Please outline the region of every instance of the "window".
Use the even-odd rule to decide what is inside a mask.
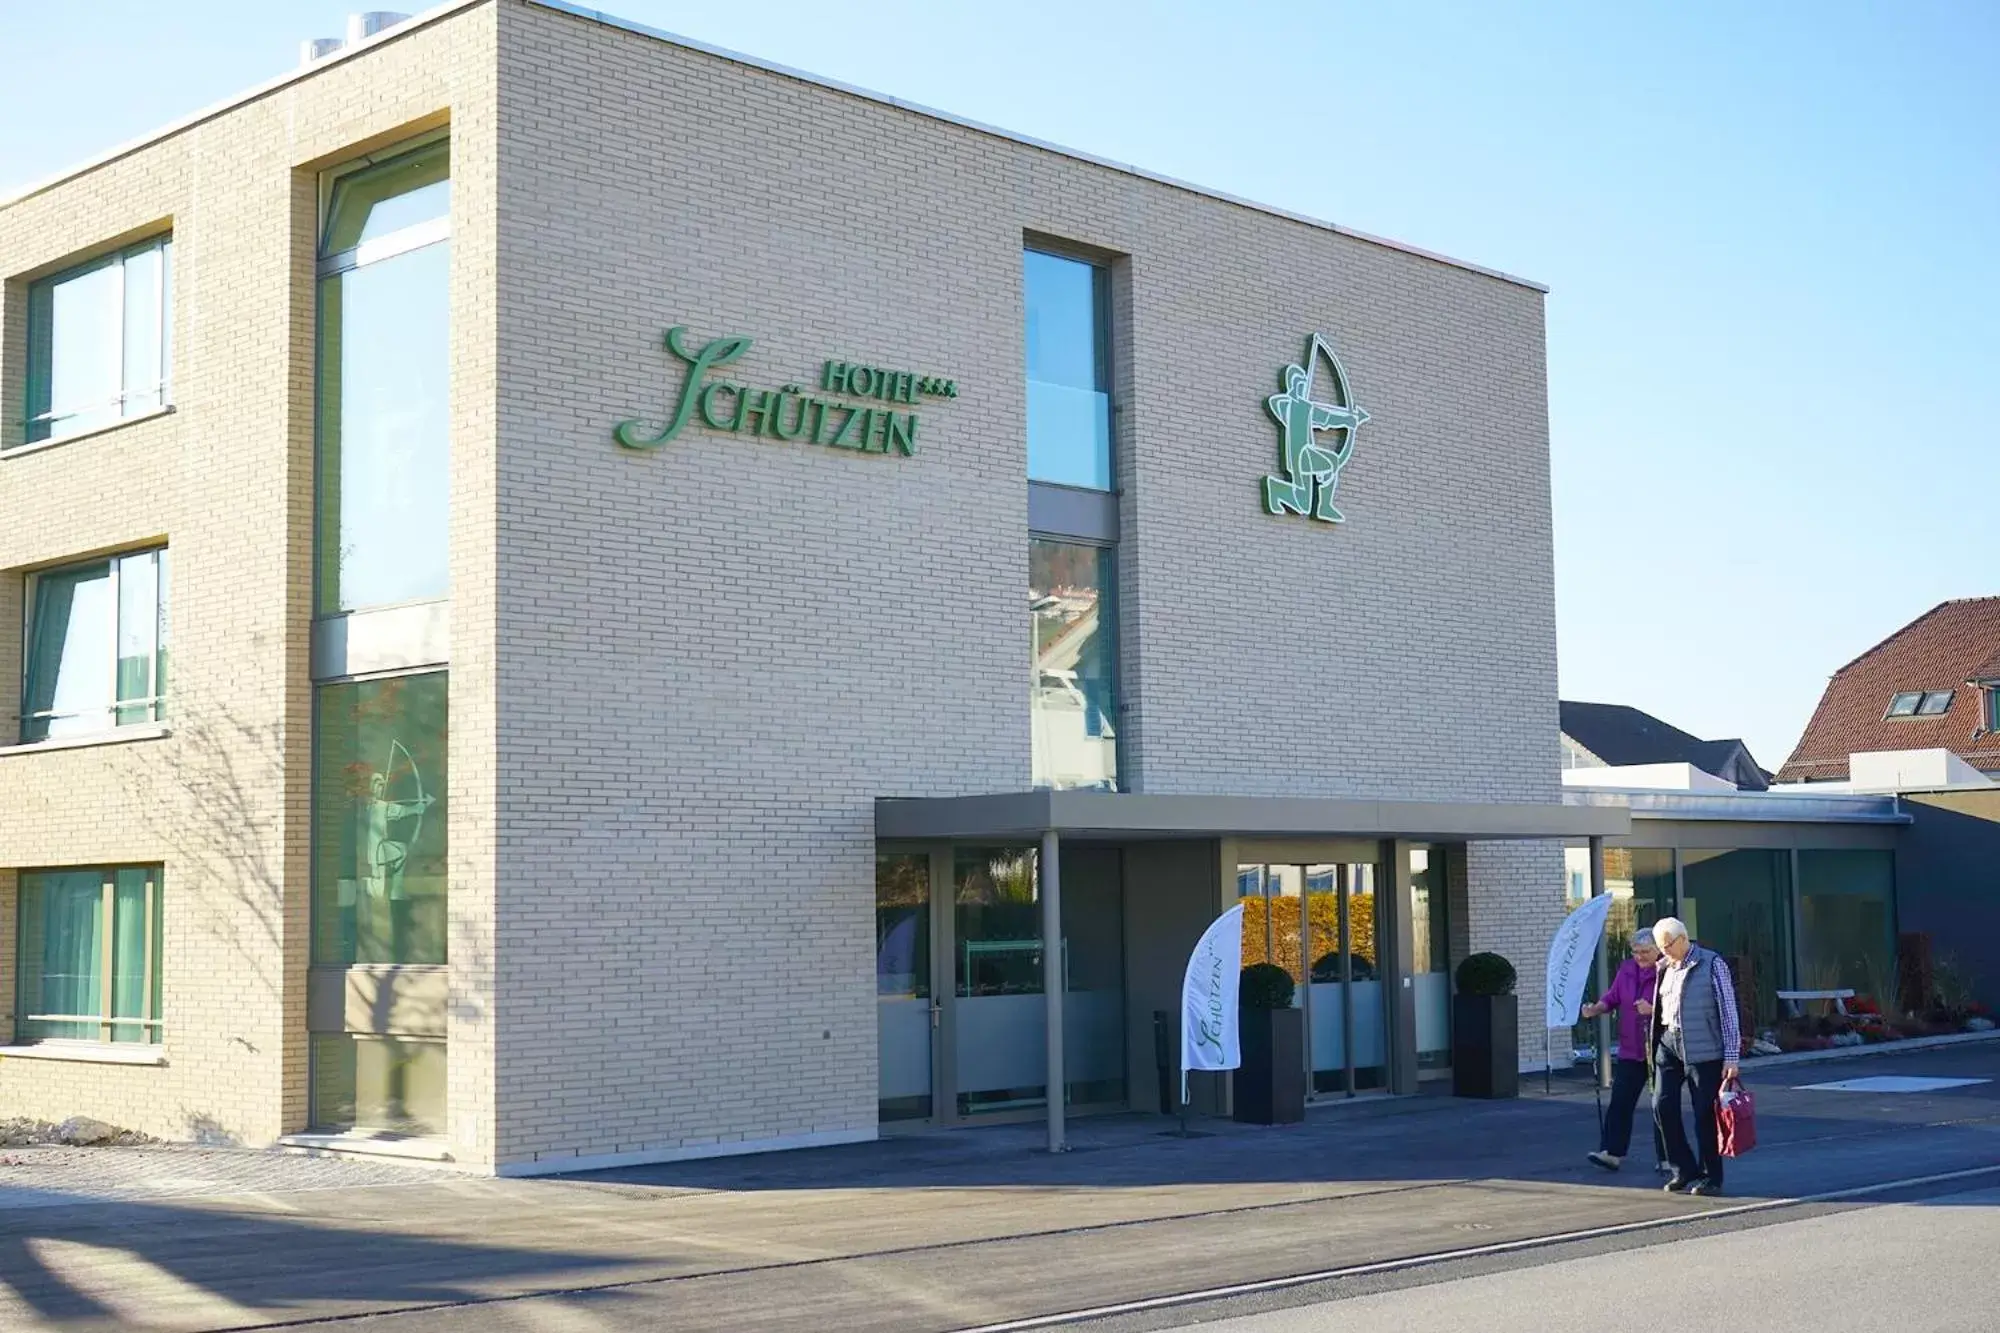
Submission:
[[[368,160],[329,179],[319,261],[317,603],[320,614],[443,598],[448,593],[449,145],[439,141],[402,153]]]
[[[1910,717],[1915,716],[1924,696],[1921,692],[1903,692],[1894,695],[1889,706],[1886,716],[1890,718]]]
[[[1030,480],[1100,490],[1112,487],[1109,374],[1106,336],[1108,301],[1105,269],[1090,263],[1029,249],[1024,258],[1026,320],[1028,473]]]
[[[1946,713],[1954,696],[1953,690],[1927,692],[1918,706],[1917,712],[1918,716],[1936,716]]]
[[[1990,733],[2000,733],[2000,685],[1990,685],[1983,689],[1984,707],[1984,729]]]
[[[316,692],[316,739],[313,838],[313,961],[318,964],[443,965],[446,957],[447,830],[446,785],[448,678],[444,671],[319,686]]]
[[[169,402],[171,282],[170,237],[162,235],[30,285],[26,312],[28,357],[25,442],[32,443],[82,433],[160,408]]]
[[[161,871],[159,867],[122,867],[98,869],[22,872],[18,881],[17,1038],[20,1042],[71,1041],[158,1043],[161,1037]]]
[[[28,589],[29,619],[24,676],[21,741],[33,742],[94,733],[163,719],[167,659],[167,559],[163,548],[32,574]]]
[[[360,1130],[392,1135],[433,1136],[444,1132],[446,1105],[446,1042],[381,1036],[317,1033],[312,1036],[313,1124],[316,1129],[338,1131]]]
[[[1037,787],[1117,789],[1115,617],[1112,604],[1113,553],[1104,547],[1031,538],[1030,557],[1032,780]]]

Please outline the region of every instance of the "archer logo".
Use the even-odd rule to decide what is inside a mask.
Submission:
[[[1273,515],[1292,513],[1338,524],[1345,518],[1333,503],[1340,473],[1351,456],[1359,427],[1371,417],[1354,403],[1344,368],[1325,339],[1315,332],[1308,343],[1304,365],[1288,364],[1279,375],[1283,391],[1266,399],[1267,408],[1279,424],[1283,475],[1266,475],[1262,484],[1264,508]]]

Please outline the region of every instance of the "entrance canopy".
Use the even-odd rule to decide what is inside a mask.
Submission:
[[[877,798],[876,837],[897,840],[1022,838],[1054,833],[1066,838],[1109,840],[1228,837],[1360,837],[1442,841],[1619,837],[1631,831],[1631,812],[1625,807],[1529,803],[1423,802],[1356,799],[1139,794],[1047,789],[994,795],[924,798]]]

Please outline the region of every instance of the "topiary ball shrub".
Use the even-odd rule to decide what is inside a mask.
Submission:
[[[1502,956],[1490,952],[1474,953],[1462,961],[1455,974],[1458,993],[1470,995],[1502,996],[1514,993],[1517,977],[1515,967]]]
[[[1241,1010],[1272,1010],[1290,1008],[1296,987],[1294,980],[1284,968],[1268,963],[1256,963],[1244,968],[1239,978],[1239,1005]]]

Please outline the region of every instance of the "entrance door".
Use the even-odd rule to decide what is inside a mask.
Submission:
[[[878,1079],[878,1115],[882,1124],[932,1119],[935,1111],[934,1076],[941,1010],[933,983],[932,866],[928,852],[878,854],[876,862],[876,919],[879,1070]]]
[[[1390,1048],[1384,969],[1394,970],[1377,946],[1377,867],[1371,863],[1239,865],[1238,891],[1245,904],[1244,963],[1271,962],[1287,968],[1299,984],[1294,1003],[1304,1009],[1305,1053],[1310,1090],[1314,1096],[1339,1096],[1386,1088],[1389,1084]]]
[[[1117,848],[1084,846],[1064,849],[1060,958],[1051,967],[1044,958],[1038,846],[940,846],[877,855],[878,1114],[881,1125],[1029,1116],[1047,1105],[1046,983],[1064,984],[1065,1104],[1076,1110],[1120,1108],[1127,1099],[1122,869]]]
[[[1306,866],[1310,897],[1306,921],[1308,955],[1312,960],[1307,983],[1309,1074],[1314,1095],[1348,1095],[1385,1088],[1389,1080],[1388,1013],[1383,974],[1387,960],[1377,940],[1377,866],[1365,863]]]

